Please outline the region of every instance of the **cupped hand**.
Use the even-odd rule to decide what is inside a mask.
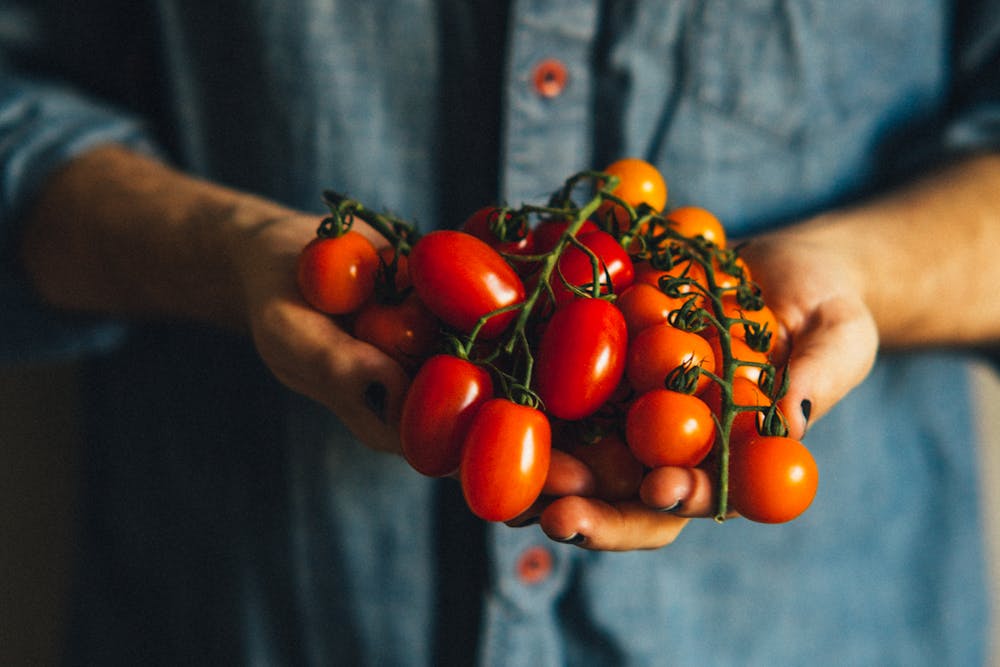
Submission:
[[[378,451],[399,452],[398,425],[403,397],[409,382],[408,375],[399,364],[374,347],[353,337],[338,320],[312,309],[300,296],[295,280],[297,259],[301,249],[315,236],[319,218],[292,214],[261,223],[247,233],[233,252],[235,265],[244,290],[245,312],[254,342],[262,359],[278,379],[290,388],[321,403],[338,416],[359,440]],[[364,234],[378,246],[387,244],[385,239],[363,222],[355,221],[353,229]]]

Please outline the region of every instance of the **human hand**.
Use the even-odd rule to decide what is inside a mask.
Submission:
[[[269,220],[250,229],[233,248],[234,263],[243,288],[245,311],[249,328],[260,356],[278,379],[288,387],[324,405],[340,418],[358,439],[374,449],[396,453],[400,451],[398,430],[402,401],[410,378],[398,363],[373,346],[351,336],[337,320],[310,307],[300,295],[295,280],[297,259],[303,247],[315,236],[319,218],[291,214]],[[362,221],[355,220],[352,229],[365,235],[378,247],[386,244],[386,240]]]

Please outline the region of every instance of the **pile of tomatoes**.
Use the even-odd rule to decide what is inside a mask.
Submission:
[[[660,466],[705,467],[717,482],[717,520],[733,511],[754,521],[776,523],[792,520],[810,505],[817,487],[817,467],[805,446],[788,437],[777,403],[787,382],[787,369],[775,368],[768,353],[779,324],[735,248],[728,247],[724,228],[710,211],[692,205],[666,211],[667,187],[656,167],[627,157],[601,171],[576,173],[544,205],[488,206],[473,213],[460,229],[419,233],[412,225],[330,192],[324,195],[332,214],[300,256],[298,279],[302,294],[313,307],[342,319],[357,337],[381,348],[413,373],[400,424],[402,453],[414,469],[428,476],[458,476],[470,510],[487,521],[509,521],[527,510],[542,493],[554,447],[576,456],[594,471],[597,497],[612,503],[637,497],[645,473]],[[391,243],[380,251],[349,225],[359,217],[379,230]]]

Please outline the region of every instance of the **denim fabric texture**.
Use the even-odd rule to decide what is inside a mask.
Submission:
[[[630,154],[651,160],[667,175],[671,204],[701,204],[717,212],[733,238],[781,225],[873,192],[961,152],[1000,148],[1000,4],[905,0],[606,1],[512,0],[507,18],[500,109],[455,126],[442,122],[441,95],[461,69],[441,55],[449,3],[426,0],[259,0],[92,2],[0,2],[0,357],[8,361],[95,354],[88,364],[85,488],[70,656],[71,664],[434,665],[440,593],[453,579],[436,569],[434,497],[440,484],[354,442],[334,417],[276,385],[246,342],[203,328],[84,320],[45,310],[25,285],[13,258],[20,220],[47,175],[75,154],[111,140],[164,156],[187,170],[310,211],[323,212],[319,193],[329,187],[415,220],[425,229],[461,223],[441,216],[441,200],[485,173],[497,179],[486,188],[510,203],[540,200],[570,174]],[[782,526],[694,521],[671,547],[652,552],[594,553],[548,541],[537,527],[488,526],[481,549],[469,547],[469,559],[488,558],[476,645],[467,664],[543,667],[565,665],[984,665],[988,614],[976,466],[963,355],[882,355],[870,377],[806,436],[822,474],[817,501],[801,519]],[[467,169],[441,164],[450,147],[477,143],[456,128],[493,134],[498,155],[471,154]],[[569,73],[564,91],[548,98],[533,89],[533,67],[548,57],[560,60]],[[551,573],[529,584],[517,577],[520,556],[537,545],[552,553]],[[481,56],[469,39],[469,62]]]

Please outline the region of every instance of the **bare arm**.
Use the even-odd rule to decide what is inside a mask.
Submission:
[[[111,146],[94,150],[74,160],[48,181],[28,222],[23,243],[23,262],[40,295],[57,307],[141,317],[189,319],[251,333],[264,360],[281,381],[331,408],[366,443],[381,450],[399,450],[394,426],[407,379],[401,367],[374,348],[355,339],[301,301],[294,283],[295,263],[299,250],[314,234],[320,218],[293,211],[263,199],[184,175],[160,162]],[[386,388],[385,419],[380,419],[365,405],[365,391],[375,384]],[[379,235],[360,223],[357,228],[377,240]]]

